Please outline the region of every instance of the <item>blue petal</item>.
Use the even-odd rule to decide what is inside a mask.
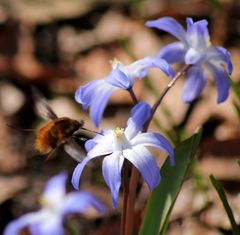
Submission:
[[[128,119],[127,126],[125,130],[125,133],[129,139],[133,138],[138,132],[142,130],[142,128],[145,123],[149,118],[151,114],[151,107],[145,102],[140,102],[132,108],[131,112],[132,116]]]
[[[189,48],[186,53],[185,55],[185,59],[184,59],[186,64],[199,65],[206,59],[206,53],[202,53],[201,51],[201,53],[197,50],[194,48]]]
[[[151,107],[147,103],[142,101],[135,105],[131,110],[131,114],[132,114],[131,118],[136,125],[137,127],[142,128],[142,127],[149,118],[151,115]]]
[[[173,165],[174,165],[174,151],[171,145],[166,138],[161,135],[158,133],[142,133],[138,135],[131,141],[132,145],[136,146],[140,145],[157,147],[168,154],[169,154],[170,160],[170,164]]]
[[[129,79],[128,74],[126,74],[122,71],[120,70],[120,66],[116,66],[118,67],[113,68],[109,76],[105,78],[106,82],[107,82],[116,87],[127,90],[127,89],[131,88],[133,84],[131,80]]]
[[[90,104],[91,104],[93,97],[96,92],[96,91],[98,88],[103,82],[102,80],[95,80],[90,82],[85,85],[78,88],[75,94],[75,99],[78,103],[82,104],[83,108],[86,109],[87,109]]]
[[[174,77],[175,75],[175,73],[172,68],[168,63],[167,61],[163,59],[158,57],[154,57],[148,56],[133,63],[128,66],[125,67],[125,70],[129,75],[132,79],[137,78],[142,78],[146,76],[148,69],[153,68],[158,68],[164,72],[167,76]]]
[[[165,59],[157,57],[147,57],[142,61],[146,63],[148,67],[155,67],[161,69],[166,75],[170,77],[174,77],[175,76],[175,72],[174,71],[170,65]]]
[[[201,68],[197,66],[194,66],[189,69],[187,73],[187,79],[183,89],[183,101],[187,103],[189,103],[191,102],[198,97],[201,92],[206,84],[207,80],[207,78],[203,73],[201,70]]]
[[[105,108],[109,99],[112,94],[117,88],[115,88],[109,84],[105,82],[102,86],[97,89],[94,94],[91,102],[90,113],[90,117],[96,127],[98,127],[100,122]]]
[[[231,74],[232,74],[233,67],[232,64],[230,56],[230,53],[224,48],[219,46],[217,47],[211,47],[211,51],[210,49],[207,53],[207,57],[210,62],[215,63],[226,64],[228,68],[228,73]]]
[[[107,184],[111,191],[112,199],[112,204],[115,209],[117,206],[119,189],[121,184],[121,171],[124,159],[120,151],[117,151],[110,155],[105,157],[103,161],[102,169],[103,171],[103,176]]]
[[[230,75],[231,73],[232,75],[233,67],[231,60],[229,51],[224,48],[219,46],[220,47],[216,47],[218,51],[220,51],[224,56],[223,60],[224,60],[228,67],[228,71]]]
[[[105,208],[103,204],[95,197],[91,194],[90,193],[81,191],[82,192],[73,192],[68,194],[64,202],[63,209],[62,207],[62,212],[64,215],[72,213],[81,213],[92,207],[93,208],[95,208],[98,212],[103,213],[105,212]]]
[[[87,157],[83,159],[83,161],[76,166],[73,172],[72,179],[71,181],[74,188],[77,190],[79,189],[79,184],[81,175],[84,168],[87,163],[92,159],[94,158],[92,157],[87,156]]]
[[[190,46],[196,49],[205,50],[208,46],[209,48],[210,40],[210,39],[207,26],[208,24],[209,23],[205,20],[201,20],[194,23],[190,26],[191,25],[188,25],[187,36],[187,40]]]
[[[86,142],[84,146],[86,151],[89,152],[96,144],[96,142],[92,139],[91,139],[87,141]]]
[[[192,18],[188,17],[186,18],[187,26],[187,30],[189,30],[194,23]]]
[[[167,32],[171,34],[177,38],[185,44],[187,44],[186,37],[186,33],[183,27],[174,19],[170,17],[164,17],[157,20],[149,21],[146,24],[146,26],[150,27],[154,27]]]
[[[223,67],[221,66],[215,66],[214,64],[208,63],[207,65],[209,70],[210,70],[213,75],[213,76],[218,93],[217,103],[219,103],[224,102],[227,98],[229,94],[229,90],[231,86],[229,78],[227,73]]]
[[[133,147],[133,149],[128,149],[124,150],[124,157],[130,161],[138,170],[141,174],[149,188],[149,189],[153,189],[159,184],[160,180],[160,172],[159,168],[155,159],[152,155],[146,148],[141,145]]]
[[[45,219],[38,223],[34,223],[30,224],[29,229],[32,235],[51,235],[53,234],[64,235],[63,220],[63,219],[62,215],[57,216],[53,214],[49,213],[49,211],[46,211],[46,212],[42,210],[45,215]]]
[[[184,61],[185,53],[186,53],[186,49],[183,43],[181,42],[175,42],[170,44],[169,44],[161,49],[157,56],[164,59],[169,63],[172,64],[172,63],[176,63]]]
[[[60,197],[66,193],[65,188],[67,179],[67,175],[66,173],[62,173],[53,177],[48,181],[43,193],[44,197],[45,197],[50,201],[55,201],[56,199],[56,197]]]
[[[35,223],[39,221],[38,212],[32,212],[34,213],[29,213],[20,217],[17,219],[9,223],[6,227],[3,234],[6,235],[16,235],[20,234],[20,231],[32,223]]]

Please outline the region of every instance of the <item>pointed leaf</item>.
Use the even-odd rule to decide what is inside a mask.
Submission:
[[[146,212],[140,231],[140,235],[150,234],[153,235],[164,234],[168,221],[169,216],[173,207],[174,203],[179,192],[182,184],[197,150],[198,145],[201,137],[201,131],[200,131],[191,137],[179,144],[175,149],[175,165],[172,167],[170,166],[168,161],[166,161],[161,169],[162,180],[157,188],[153,192],[148,204]]]
[[[229,205],[226,195],[222,186],[215,178],[213,175],[210,175],[210,178],[211,182],[216,190],[221,200],[227,214],[230,222],[231,224],[233,235],[240,235],[240,231],[234,217],[232,210]]]

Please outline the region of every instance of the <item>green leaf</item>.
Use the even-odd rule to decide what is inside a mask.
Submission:
[[[222,186],[214,177],[213,175],[210,175],[210,178],[211,182],[216,190],[221,200],[227,214],[230,222],[231,224],[233,235],[240,235],[240,230],[239,232],[238,226],[234,218],[233,213],[231,209],[227,200],[227,198]]]
[[[238,102],[233,101],[233,105],[238,116],[239,118],[240,116],[240,105],[238,104],[236,103]]]
[[[168,224],[168,219],[182,184],[197,150],[198,145],[200,141],[201,135],[201,130],[199,132],[193,135],[193,136],[182,142],[175,148],[175,163],[174,168],[170,166],[168,161],[166,161],[161,169],[162,180],[159,185],[152,193],[150,200],[149,200],[146,212],[140,231],[139,235],[145,235],[149,234],[153,235],[164,234]]]
[[[73,225],[68,222],[65,221],[64,224],[66,228],[70,235],[78,235],[78,233],[76,229]]]
[[[238,99],[239,101],[240,99],[240,89],[237,83],[230,77],[230,80],[233,92],[234,92]]]

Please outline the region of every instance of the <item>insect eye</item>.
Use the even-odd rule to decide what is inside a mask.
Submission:
[[[78,128],[80,127],[80,123],[79,122],[75,122],[75,127]]]

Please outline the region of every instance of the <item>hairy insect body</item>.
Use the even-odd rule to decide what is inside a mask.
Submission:
[[[45,126],[40,129],[37,135],[35,143],[35,147],[39,152],[43,153],[47,153],[53,149],[54,149],[65,143],[66,139],[71,136],[78,130],[82,127],[83,123],[66,117],[60,117],[62,118],[58,118],[54,119],[46,124]]]

